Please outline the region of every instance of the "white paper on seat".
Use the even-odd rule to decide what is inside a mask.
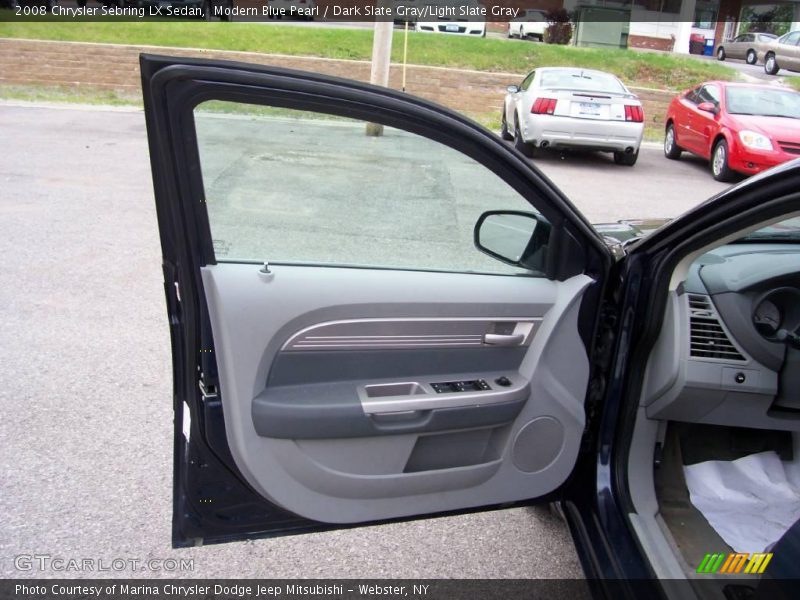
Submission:
[[[800,517],[800,463],[783,463],[773,450],[747,456],[734,461],[708,461],[684,467],[685,477],[692,504],[699,510],[724,541],[736,552],[763,552],[778,540]],[[709,553],[717,550],[709,547]]]

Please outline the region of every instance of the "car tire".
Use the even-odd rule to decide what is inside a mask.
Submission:
[[[711,173],[715,180],[722,182],[732,182],[735,176],[735,173],[729,166],[728,160],[729,156],[729,151],[727,143],[723,138],[715,144],[712,151],[710,163]]]
[[[515,118],[515,123],[514,144],[515,148],[525,156],[529,158],[533,158],[535,153],[532,145],[524,141],[519,125],[518,118]]]
[[[667,127],[665,132],[664,153],[667,159],[678,160],[681,156],[682,150],[678,145],[676,141],[674,125],[670,123]]]
[[[753,50],[748,50],[747,54],[746,55],[746,63],[750,65],[755,65],[757,62],[757,55],[755,51]]]
[[[774,54],[771,53],[766,56],[765,60],[764,69],[766,73],[771,75],[775,75],[779,72],[780,68],[777,62],[776,58]]]
[[[718,62],[719,61],[723,61],[727,58],[726,57],[725,51],[723,47],[719,47],[716,54]]]
[[[508,126],[505,111],[504,111],[501,118],[501,137],[503,140],[510,141],[514,139],[509,130],[508,131]]]
[[[626,152],[613,152],[614,161],[616,164],[626,166],[634,166],[638,159],[638,150],[635,152],[628,153]]]

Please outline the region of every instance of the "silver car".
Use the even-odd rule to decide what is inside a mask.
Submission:
[[[516,148],[531,158],[538,149],[573,147],[612,152],[616,163],[631,166],[636,163],[644,129],[644,117],[642,105],[637,96],[629,91],[617,77],[606,72],[575,68],[539,68],[529,73],[520,84],[508,86],[503,108],[501,134],[505,140],[514,140]]]
[[[777,38],[775,34],[752,32],[740,35],[729,41],[719,45],[716,52],[717,59],[723,62],[726,58],[737,59],[743,59],[749,64],[754,65],[764,60],[766,50]]]
[[[781,68],[791,71],[795,71],[800,72],[800,31],[792,31],[775,40],[771,46],[766,50],[764,62],[764,68],[766,73],[773,75],[777,74]]]

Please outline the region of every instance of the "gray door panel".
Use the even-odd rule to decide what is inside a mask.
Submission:
[[[590,367],[577,328],[580,299],[591,279],[581,275],[560,283],[543,278],[392,270],[271,265],[271,275],[259,274],[259,265],[221,263],[202,268],[203,285],[213,331],[228,444],[237,466],[252,487],[273,502],[301,516],[332,523],[350,523],[522,500],[546,494],[561,485],[573,468],[584,425],[584,400]],[[484,380],[489,389],[437,392],[434,386]],[[509,348],[485,343],[484,334],[511,336],[520,344]],[[494,381],[507,376],[507,387]]]

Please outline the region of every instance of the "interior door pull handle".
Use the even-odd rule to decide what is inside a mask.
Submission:
[[[525,337],[523,334],[512,334],[508,335],[496,334],[484,334],[484,343],[489,345],[502,346],[516,346],[521,345]]]

